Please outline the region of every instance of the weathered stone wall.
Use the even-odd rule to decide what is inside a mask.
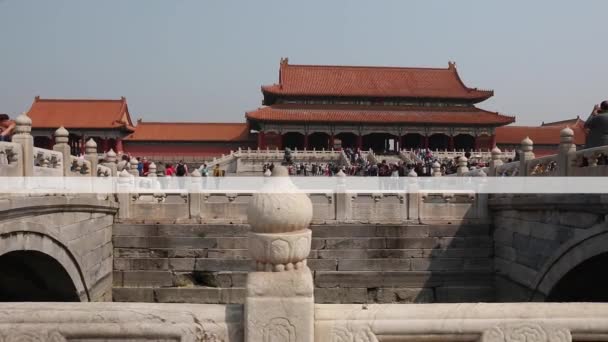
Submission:
[[[479,224],[430,225],[348,224],[312,225],[313,236],[311,253],[308,260],[315,282],[315,299],[317,303],[362,303],[459,302],[492,301],[494,297],[493,287],[492,244],[489,225]],[[171,225],[117,224],[114,228],[114,301],[221,303],[243,303],[246,272],[253,269],[247,250],[248,225]]]
[[[608,230],[604,216],[608,207],[608,202],[603,195],[544,195],[540,196],[532,195],[496,196],[490,200],[490,207],[493,211],[494,228],[495,260],[497,296],[498,301],[517,301],[544,300],[554,286],[564,275],[578,264],[591,257],[608,251],[608,245],[595,242],[605,238],[605,234]]]
[[[113,248],[111,243],[113,219],[117,206],[107,199],[100,199],[95,196],[84,196],[72,197],[56,195],[58,196],[13,196],[0,199],[0,256],[13,251],[31,251],[40,252],[56,260],[67,271],[82,301],[111,301],[112,268]]]
[[[373,224],[448,223],[460,223],[464,222],[485,223],[489,222],[487,210],[487,195],[483,194],[397,193],[360,193],[342,192],[314,193],[309,195],[313,205],[313,224],[360,223]],[[252,193],[164,193],[160,192],[155,194],[147,194],[133,197],[125,196],[125,200],[120,202],[121,210],[116,222],[123,223],[159,223],[163,224],[176,223],[203,223],[207,224],[224,223],[238,224],[247,222],[247,208],[252,197]],[[199,176],[198,180],[212,184],[217,180]]]

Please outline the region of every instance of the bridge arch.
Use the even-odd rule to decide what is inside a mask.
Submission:
[[[66,301],[73,300],[90,301],[89,293],[83,273],[75,257],[68,248],[55,238],[39,232],[27,231],[11,231],[13,232],[0,234],[0,266],[15,267],[17,262],[28,270],[40,273],[33,276],[52,285],[67,287],[60,293],[62,297],[57,300]],[[52,280],[45,276],[44,272],[52,272]],[[46,267],[38,267],[43,264]]]
[[[539,273],[531,300],[537,300],[541,297],[548,301],[608,301],[608,295],[603,293],[608,285],[608,275],[603,271],[608,259],[608,231],[602,231],[580,240],[561,246],[553,257]]]

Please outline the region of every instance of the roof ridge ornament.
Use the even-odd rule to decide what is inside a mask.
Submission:
[[[456,69],[456,62],[454,61],[448,61],[448,69]]]
[[[280,64],[283,65],[288,65],[289,60],[288,57],[282,57],[280,60]]]

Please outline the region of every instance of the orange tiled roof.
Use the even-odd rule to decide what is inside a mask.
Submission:
[[[505,126],[496,128],[496,140],[497,144],[512,144],[519,145],[525,137],[529,137],[535,145],[558,145],[560,141],[560,131],[566,126]],[[582,145],[585,143],[586,135],[583,125],[575,125],[570,127],[574,132],[574,142],[578,145]]]
[[[584,121],[578,116],[576,118],[558,121],[542,123],[541,126],[558,126],[562,127],[569,126],[571,127],[575,125],[584,125]]]
[[[249,140],[249,126],[245,123],[208,123],[166,122],[138,122],[134,132],[125,139],[127,141],[219,141],[245,141]]]
[[[495,126],[504,125],[514,122],[516,118],[479,109],[475,107],[409,107],[373,106],[363,107],[359,106],[321,105],[296,106],[292,105],[274,105],[246,113],[246,117],[251,120],[289,122],[348,122],[386,124],[394,123],[431,124],[457,124],[480,125],[491,125]]]
[[[51,128],[55,129],[62,126],[69,130],[71,128],[104,129],[123,127],[132,131],[132,123],[125,98],[114,100],[78,99],[42,99],[37,96],[34,101],[28,114],[32,121],[33,128]]]
[[[279,83],[262,87],[262,92],[271,94],[296,96],[377,97],[461,99],[481,101],[493,96],[493,91],[468,88],[462,81],[459,76],[454,63],[450,62],[448,68],[420,68],[386,67],[334,66],[314,65],[289,65],[287,59],[283,59],[280,64]]]

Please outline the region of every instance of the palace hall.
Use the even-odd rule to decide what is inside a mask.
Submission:
[[[491,149],[496,143],[495,128],[515,122],[515,118],[481,109],[475,105],[493,96],[493,91],[467,87],[462,81],[454,63],[450,62],[446,68],[361,67],[353,66],[292,65],[286,57],[280,63],[278,84],[262,86],[263,107],[245,114],[251,128],[259,132],[257,138],[259,147],[311,149],[349,148],[372,149],[377,153],[389,152],[407,148],[422,148],[456,150]]]
[[[482,109],[477,105],[494,96],[494,91],[468,87],[462,80],[454,62],[449,62],[445,68],[354,66],[296,65],[283,58],[279,64],[278,83],[261,87],[261,108],[245,112],[245,121],[234,123],[185,122],[150,122],[140,119],[132,121],[126,98],[105,100],[91,99],[44,99],[36,96],[28,113],[33,122],[32,132],[37,147],[50,148],[53,144],[53,132],[61,125],[70,132],[69,144],[74,155],[84,153],[85,142],[91,138],[97,142],[99,154],[109,150],[147,156],[191,156],[199,159],[217,157],[239,148],[264,149],[334,149],[349,148],[367,150],[371,149],[378,154],[389,154],[404,149],[428,148],[432,150],[487,151],[496,146],[504,150],[515,150],[526,136],[534,140],[536,154],[543,155],[556,153],[559,140],[559,130],[569,125],[575,132],[575,143],[580,146],[584,144],[585,136],[584,122],[579,118],[548,123],[538,126],[514,126],[515,117]]]

